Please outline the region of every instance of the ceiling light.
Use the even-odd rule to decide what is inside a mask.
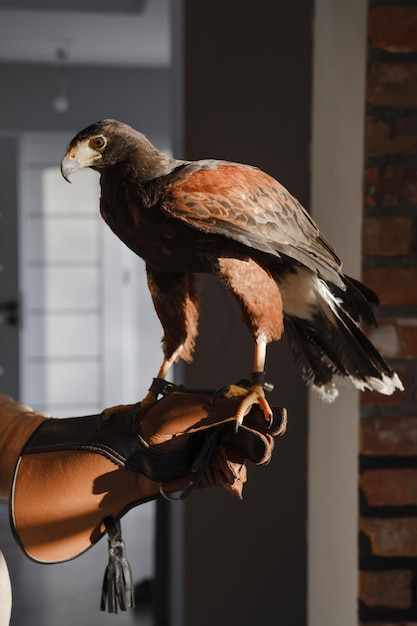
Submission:
[[[66,49],[60,46],[56,51],[56,57],[58,61],[58,65],[55,83],[55,93],[51,103],[53,108],[57,113],[64,114],[69,108],[69,102],[67,85],[66,66],[68,58],[68,53]]]

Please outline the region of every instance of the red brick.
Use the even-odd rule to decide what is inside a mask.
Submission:
[[[390,166],[370,167],[365,170],[364,185],[364,191],[365,201],[367,205],[372,206],[380,205],[393,206],[404,204],[417,204],[417,166],[397,165],[388,165]]]
[[[409,359],[417,358],[417,318],[400,318],[396,319],[386,318],[379,318],[377,327],[371,330],[366,334],[384,358]]]
[[[368,622],[364,622],[359,624],[359,626],[417,626],[417,622],[402,621],[401,619],[401,621],[391,622],[374,622],[376,621]]]
[[[360,486],[365,496],[367,503],[371,506],[396,506],[417,505],[417,468],[401,468],[399,469],[374,469],[365,471],[360,478]]]
[[[374,8],[369,11],[368,20],[368,35],[370,44],[374,47],[392,52],[408,52],[417,50],[417,9],[414,7],[383,6]]]
[[[375,62],[370,64],[367,77],[366,98],[368,103],[379,106],[417,106],[417,63],[389,62]]]
[[[360,420],[360,451],[362,455],[383,456],[413,456],[417,455],[417,417],[369,417]]]
[[[367,518],[361,517],[359,524],[359,528],[367,535],[370,540],[372,553],[377,556],[392,557],[417,557],[417,518],[408,517],[406,518]]]
[[[375,391],[366,390],[361,393],[360,398],[361,405],[365,406],[380,407],[396,407],[400,408],[404,403],[406,399],[406,392],[404,391],[397,390],[391,395],[387,395],[381,394]],[[404,378],[401,374],[402,374],[401,368],[396,368],[396,371],[403,383],[405,389]]]
[[[401,155],[414,155],[417,151],[417,116],[413,113],[400,113],[388,120],[384,120],[367,115],[365,127],[365,155],[370,156]]]
[[[379,297],[381,306],[417,305],[417,267],[408,268],[398,267],[379,267],[377,268],[367,268],[363,269],[362,274],[363,282],[376,292]]]
[[[363,226],[363,253],[366,255],[402,255],[407,254],[411,251],[413,220],[409,217],[371,217],[364,219]]]
[[[412,572],[409,570],[389,570],[375,572],[361,571],[359,577],[359,599],[368,606],[373,607],[385,607],[393,609],[407,609],[411,608],[412,600]]]
[[[387,395],[379,394],[378,392],[367,390],[361,393],[360,399],[362,406],[385,407],[400,407],[405,401],[405,391],[396,391],[391,395]]]

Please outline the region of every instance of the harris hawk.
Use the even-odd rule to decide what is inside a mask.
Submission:
[[[369,288],[342,273],[342,265],[334,249],[302,206],[279,182],[256,167],[215,159],[189,161],[172,158],[158,151],[142,133],[119,121],[108,119],[96,123],[79,132],[72,140],[61,163],[62,174],[66,180],[77,170],[88,167],[99,172],[101,189],[100,210],[103,219],[118,237],[146,262],[147,279],[154,306],[164,331],[163,346],[164,358],[156,378],[165,378],[174,362],[180,359],[191,362],[197,333],[198,317],[198,297],[197,278],[200,273],[213,273],[240,304],[243,318],[254,340],[254,364],[251,382],[235,416],[239,425],[254,403],[258,403],[268,420],[272,413],[264,395],[266,350],[268,343],[280,339],[284,328],[303,379],[317,391],[323,400],[333,401],[338,394],[336,383],[338,378],[348,379],[360,390],[371,389],[386,395],[403,388],[401,382],[359,327],[361,321],[376,325],[373,309],[378,303],[377,297]],[[157,400],[152,387],[143,402],[145,406]]]

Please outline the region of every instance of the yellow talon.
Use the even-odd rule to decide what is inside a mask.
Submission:
[[[273,413],[265,397],[264,388],[260,385],[252,385],[249,389],[236,385],[231,385],[225,396],[228,397],[235,397],[244,396],[239,406],[235,415],[236,431],[243,422],[244,418],[250,411],[253,405],[255,404],[259,405],[267,421],[272,423]]]

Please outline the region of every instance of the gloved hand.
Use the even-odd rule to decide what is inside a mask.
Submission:
[[[139,433],[147,444],[155,449],[173,452],[192,443],[193,439],[205,433],[207,450],[203,448],[194,465],[194,474],[186,477],[193,485],[201,487],[220,486],[228,490],[241,499],[244,484],[247,478],[245,460],[257,464],[267,464],[270,460],[274,445],[273,437],[282,430],[282,423],[286,421],[286,410],[274,408],[274,422],[272,426],[265,420],[262,412],[255,407],[245,419],[244,423],[236,432],[234,415],[239,405],[239,397],[229,398],[225,395],[186,391],[169,384],[165,397],[147,411],[140,422]],[[185,487],[184,478],[164,486],[164,491],[172,491],[174,487],[180,489]],[[210,442],[212,446],[210,453]]]
[[[100,415],[63,419],[49,418],[6,396],[0,396],[0,496],[9,498],[14,534],[24,552],[33,559],[45,563],[64,561],[79,555],[99,540],[106,530],[115,546],[122,546],[118,521],[130,508],[154,498],[161,492],[166,495],[181,490],[187,493],[194,487],[222,486],[241,498],[243,485],[246,480],[246,460],[263,465],[270,460],[273,448],[273,436],[280,431],[279,424],[285,417],[285,410],[274,409],[277,430],[270,429],[261,412],[255,406],[236,433],[234,416],[239,402],[239,397],[228,398],[211,392],[190,392],[166,383],[161,386],[162,399],[143,414],[138,404],[108,408]],[[117,602],[113,600],[111,606],[117,610]]]
[[[255,406],[236,434],[234,416],[239,398],[216,397],[211,393],[193,393],[177,390],[169,384],[169,392],[142,416],[138,406],[132,405],[106,410],[103,415],[63,419],[46,418],[43,414],[3,396],[0,402],[0,495],[10,499],[11,517],[16,537],[27,555],[42,562],[55,562],[73,558],[95,543],[106,531],[102,520],[108,516],[119,518],[132,507],[156,497],[161,489],[166,494],[190,488],[190,483],[200,487],[221,486],[240,497],[246,477],[245,460],[260,464],[268,462],[272,453],[274,431],[268,431],[268,424]]]
[[[271,457],[274,433],[255,406],[236,434],[234,416],[239,398],[214,397],[211,393],[192,393],[176,390],[170,385],[170,391],[141,417],[139,407],[132,405],[106,410],[103,415],[53,420],[6,396],[0,396],[0,493],[2,498],[9,498],[16,535],[26,553],[35,560],[54,562],[73,558],[98,540],[104,532],[103,519],[107,516],[120,517],[133,506],[157,496],[161,489],[166,494],[195,487],[222,486],[241,498],[246,475],[245,460],[260,464],[267,463]]]

